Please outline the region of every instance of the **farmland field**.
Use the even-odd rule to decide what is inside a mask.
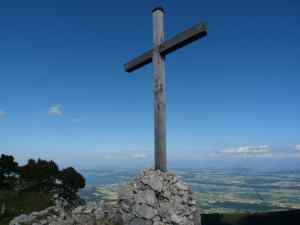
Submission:
[[[181,169],[179,170],[173,169],[173,171],[192,187],[199,205],[203,213],[261,212],[295,209],[300,209],[300,171],[285,171],[257,172],[246,170],[197,169]],[[88,200],[99,200],[103,199],[115,201],[117,197],[116,191],[120,185],[130,182],[136,175],[139,171],[131,169],[121,169],[115,170],[88,170],[82,171],[87,180],[87,185],[85,189],[80,192],[81,196]]]

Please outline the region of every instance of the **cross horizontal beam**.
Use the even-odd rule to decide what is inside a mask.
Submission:
[[[189,44],[194,41],[206,36],[207,34],[207,25],[204,23],[200,23],[186,30],[170,39],[163,42],[162,44],[158,46],[160,54],[164,56],[172,52]],[[124,66],[126,72],[132,72],[145,65],[152,62],[153,50],[154,49],[151,49],[127,63]]]

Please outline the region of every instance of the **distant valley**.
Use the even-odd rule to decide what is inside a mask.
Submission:
[[[300,209],[300,170],[288,171],[256,172],[252,170],[240,169],[228,169],[224,170],[218,169],[179,169],[181,170],[171,169],[185,181],[192,186],[194,192],[199,205],[204,213],[260,212],[296,209]],[[87,181],[86,188],[80,191],[81,197],[87,200],[99,200],[104,199],[114,201],[118,198],[116,191],[120,185],[130,182],[137,174],[139,170],[131,169],[104,169],[99,170],[81,170]]]

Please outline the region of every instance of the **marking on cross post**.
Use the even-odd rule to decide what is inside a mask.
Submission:
[[[126,72],[132,72],[152,62],[153,63],[154,81],[154,124],[155,129],[154,133],[155,139],[155,169],[165,172],[167,171],[166,142],[166,116],[165,109],[166,111],[165,95],[165,57],[169,54],[207,35],[207,25],[203,23],[198,24],[188,29],[168,40],[164,41],[164,11],[162,7],[157,7],[152,11],[153,19],[153,39],[154,47],[146,52],[127,63],[123,66]]]

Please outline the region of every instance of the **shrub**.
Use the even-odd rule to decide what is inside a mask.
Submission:
[[[26,165],[20,168],[20,177],[22,181],[34,183],[40,186],[43,186],[53,184],[55,179],[59,173],[59,171],[58,167],[54,161],[48,161],[39,159],[36,161],[32,159],[30,159]]]
[[[9,187],[14,186],[15,180],[15,176],[18,172],[18,163],[16,162],[15,161],[13,156],[2,154],[0,158],[0,188]]]
[[[85,181],[84,177],[73,168],[71,167],[67,167],[69,168],[63,169],[60,173],[58,177],[62,181],[63,185],[67,186],[75,190],[77,190],[85,187]]]

